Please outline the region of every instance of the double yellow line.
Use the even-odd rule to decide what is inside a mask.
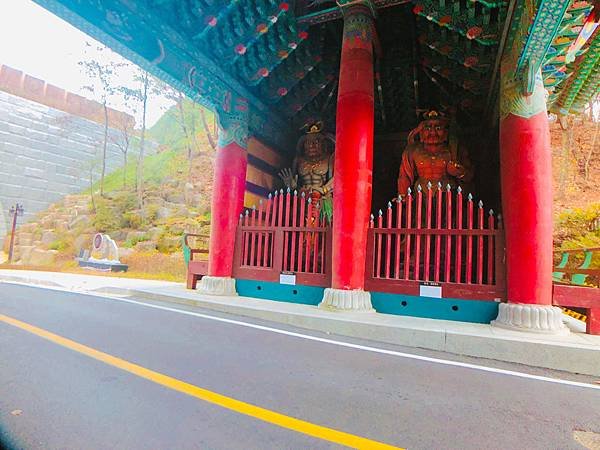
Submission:
[[[282,414],[222,395],[146,368],[100,351],[5,315],[0,314],[0,321],[31,333],[52,342],[125,371],[146,379],[163,386],[199,399],[248,416],[297,432],[320,439],[358,449],[399,449],[397,447],[315,424]]]

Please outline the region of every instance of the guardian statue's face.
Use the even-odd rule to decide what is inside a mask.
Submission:
[[[442,120],[434,119],[424,121],[421,130],[420,135],[421,141],[425,144],[441,144],[445,143],[448,139],[448,126],[446,121]]]
[[[304,144],[304,155],[309,159],[316,159],[321,158],[324,154],[324,145],[323,138],[319,133],[307,134]]]

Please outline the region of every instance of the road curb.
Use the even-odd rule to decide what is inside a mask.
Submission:
[[[23,284],[29,284],[35,286],[45,287],[62,288],[66,288],[65,286],[59,283],[54,282],[47,280],[41,280],[34,278],[18,276],[2,275],[0,277],[0,282],[14,283]]]
[[[460,333],[441,329],[437,330],[422,328],[360,322],[360,316],[343,316],[339,313],[306,314],[268,309],[270,304],[266,303],[264,308],[234,304],[227,304],[222,301],[212,301],[204,298],[190,299],[162,293],[126,288],[101,288],[94,292],[110,295],[127,295],[143,299],[178,304],[275,322],[315,331],[391,344],[446,352],[465,356],[478,357],[586,375],[600,376],[600,346],[555,342],[543,342],[525,333],[513,332],[509,333],[497,332],[495,336],[474,333]]]

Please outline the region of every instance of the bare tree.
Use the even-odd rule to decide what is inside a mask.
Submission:
[[[202,121],[203,127],[209,143],[212,149],[215,151],[217,150],[216,139],[207,122],[205,113],[205,109],[202,106],[198,109],[200,109],[200,116]]]
[[[595,123],[595,129],[594,134],[591,145],[589,151],[585,157],[584,168],[584,176],[586,181],[588,181],[590,173],[590,163],[592,159],[594,154],[599,149],[596,147],[600,147],[597,143],[598,143],[598,138],[600,134],[600,120]]]
[[[128,101],[132,101],[141,107],[141,124],[139,144],[139,150],[137,167],[136,188],[139,208],[143,210],[144,174],[145,142],[148,103],[150,96],[155,96],[163,94],[162,88],[163,84],[143,69],[138,68],[138,73],[133,77],[138,84],[138,87],[134,89],[126,87],[121,87],[120,91]]]
[[[134,121],[127,116],[122,116],[120,120],[116,124],[117,134],[112,137],[111,141],[121,152],[123,156],[123,189],[127,188],[127,175],[128,153],[132,146],[134,134]]]
[[[567,115],[559,115],[558,119],[561,129],[561,146],[558,189],[557,196],[561,199],[565,197],[567,190],[567,186],[570,169],[572,155],[573,131],[572,124]]]
[[[106,172],[106,164],[107,148],[109,136],[109,108],[108,104],[111,97],[115,95],[119,92],[119,88],[115,83],[115,76],[118,70],[126,64],[112,61],[105,62],[99,61],[98,55],[107,50],[103,45],[94,47],[95,53],[94,58],[87,52],[85,59],[78,62],[83,72],[88,78],[89,84],[83,87],[86,90],[98,97],[103,109],[104,136],[102,146],[102,163],[100,183],[100,195],[104,196],[104,180]],[[93,45],[86,41],[86,49],[91,49]]]
[[[81,163],[81,167],[84,173],[87,173],[88,180],[89,184],[89,188],[90,200],[92,206],[92,210],[95,214],[96,210],[96,206],[93,187],[94,183],[94,173],[97,172],[97,169],[101,162],[101,160],[98,156],[94,158]]]
[[[192,164],[193,158],[199,147],[196,138],[196,103],[189,100],[186,103],[186,98],[182,92],[174,89],[166,84],[165,89],[166,97],[176,102],[177,113],[174,116],[179,125],[184,136],[188,165],[188,173],[187,177],[189,182],[191,182],[192,168]]]
[[[177,98],[176,102],[179,114],[179,119],[178,121],[182,129],[184,135],[186,146],[187,151],[188,169],[188,181],[191,181],[193,152],[192,144],[190,135],[186,122],[186,115],[184,109],[184,100],[185,98],[181,91],[177,91]],[[191,126],[194,127],[194,117],[192,116]],[[191,136],[194,136],[193,132]]]

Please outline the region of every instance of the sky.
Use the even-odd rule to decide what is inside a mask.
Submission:
[[[116,62],[128,62],[124,58],[108,49],[101,52],[96,51],[96,47],[102,45],[87,35],[30,0],[0,0],[0,63],[22,71],[30,75],[67,90],[97,101],[92,93],[82,88],[90,82],[82,72],[78,62],[84,58],[86,47],[86,41],[93,45],[86,50],[90,56],[98,60],[110,59]],[[152,126],[173,102],[163,97],[155,97],[148,102],[147,125]],[[121,70],[117,81],[120,85],[136,88],[133,78],[135,70],[129,67]],[[140,114],[136,114],[129,106],[119,99],[113,97],[108,105],[136,116],[136,123],[141,124]]]

